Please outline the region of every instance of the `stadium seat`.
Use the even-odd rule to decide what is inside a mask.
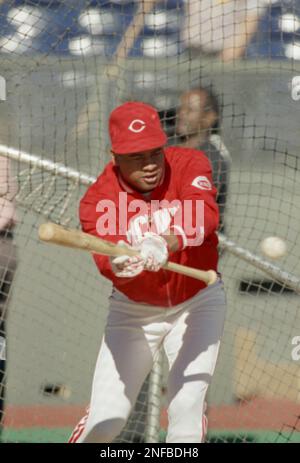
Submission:
[[[284,41],[273,41],[265,42],[258,43],[260,42],[250,44],[247,48],[246,55],[246,59],[256,59],[260,58],[265,59],[285,59],[287,58],[285,50]]]
[[[298,40],[300,28],[300,2],[296,2],[293,6],[285,5],[278,3],[270,6],[260,20],[258,26],[258,30],[256,35],[248,46],[246,53],[246,58],[253,59],[251,58],[286,59],[291,58],[293,42]]]
[[[123,32],[123,29],[121,20],[120,15],[110,8],[89,7],[89,8],[84,9],[79,12],[78,21],[82,28],[88,33],[92,35],[101,35],[106,34],[117,35],[121,36]]]
[[[29,4],[17,5],[14,2],[14,5],[2,5],[0,9],[1,26],[0,47],[0,53],[14,53],[19,54],[30,53],[33,49],[33,42],[43,34],[47,30],[48,26],[51,22],[48,10],[35,6],[29,6]]]
[[[278,4],[267,9],[265,13],[260,20],[258,25],[259,31],[262,34],[266,34],[269,36],[274,33],[278,33],[280,31],[279,24],[279,19],[282,13],[282,8]]]
[[[118,40],[112,38],[108,36],[99,36],[83,35],[70,37],[63,41],[56,47],[56,53],[68,54],[77,57],[89,56],[93,55],[102,56],[112,56],[118,44]]]
[[[168,34],[179,33],[181,28],[182,24],[183,17],[179,10],[175,9],[165,10],[167,9],[155,9],[152,13],[148,14],[145,19],[144,35],[159,34]]]
[[[177,8],[178,9],[182,9],[184,6],[184,0],[165,0],[161,2],[162,3],[157,6],[159,7],[163,7],[167,9],[173,9]]]
[[[137,9],[137,2],[129,1],[122,1],[124,2],[119,1],[113,2],[109,1],[97,0],[91,0],[85,3],[84,8],[98,8],[105,9],[113,14],[117,15],[121,27],[123,31],[128,25],[131,21]]]
[[[142,36],[139,37],[129,55],[131,57],[163,58],[168,57],[175,56],[181,52],[181,46],[178,34],[173,35],[168,35],[148,36],[144,37]]]
[[[13,33],[14,33],[15,29],[13,25],[8,21],[7,16],[9,9],[10,11],[10,6],[6,4],[2,4],[4,5],[0,5],[0,29],[1,33],[0,34],[0,38],[4,36],[7,36]]]

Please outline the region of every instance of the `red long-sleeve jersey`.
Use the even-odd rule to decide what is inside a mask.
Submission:
[[[117,167],[111,161],[96,181],[86,192],[80,203],[80,219],[83,231],[115,243],[121,240],[134,245],[147,230],[160,234],[167,234],[167,230],[171,230],[178,235],[180,249],[170,255],[169,261],[204,270],[217,270],[218,254],[217,248],[218,242],[216,231],[219,221],[219,214],[216,199],[216,189],[212,183],[211,164],[202,151],[178,147],[169,147],[164,149],[165,157],[165,170],[161,183],[148,195],[144,195],[134,190],[121,178]],[[172,307],[192,297],[206,286],[202,281],[162,269],[157,272],[144,271],[136,277],[130,278],[117,277],[112,270],[109,257],[97,254],[92,255],[100,272],[113,283],[114,287],[134,301],[157,306]]]

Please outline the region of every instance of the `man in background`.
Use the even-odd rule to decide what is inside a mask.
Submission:
[[[228,194],[228,188],[231,159],[229,154],[222,142],[219,136],[221,116],[220,106],[217,98],[210,89],[200,87],[184,92],[180,98],[180,105],[177,110],[176,125],[176,132],[179,139],[177,142],[182,146],[189,148],[197,149],[205,152],[212,165],[213,177],[213,182],[217,189],[217,202],[219,207],[220,219],[219,231],[224,233],[225,229],[225,211]]]

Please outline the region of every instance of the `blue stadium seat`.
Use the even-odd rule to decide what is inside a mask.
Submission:
[[[1,4],[3,5],[0,5],[0,37],[7,36],[14,33],[15,29],[13,25],[9,22],[8,23],[7,15],[9,10],[11,9],[9,5],[5,4]]]
[[[84,6],[87,7],[94,7],[109,8],[117,12],[125,14],[132,14],[136,11],[138,4],[137,2],[126,0],[128,1],[119,2],[115,2],[103,0],[87,0],[85,1],[84,2]]]
[[[182,52],[181,45],[178,34],[174,34],[172,35],[146,36],[147,37],[140,36],[135,43],[130,53],[129,52],[129,57],[137,57],[158,58],[162,58],[175,56]]]
[[[278,33],[280,31],[279,24],[279,19],[282,13],[282,7],[277,5],[270,8],[268,8],[262,18],[260,19],[258,27],[259,27],[259,32],[264,34],[268,34],[269,36],[274,33]]]
[[[69,35],[71,36],[66,37],[55,45],[50,52],[51,53],[66,55],[71,55],[79,58],[93,55],[111,57],[115,51],[118,43],[118,40],[112,38],[107,36],[101,36],[95,37],[88,35],[77,35],[73,36]]]
[[[174,9],[170,10],[156,9],[146,17],[144,30],[143,33],[144,35],[153,34],[157,35],[160,34],[170,34],[179,33],[182,27],[183,17],[179,10]]]
[[[130,1],[123,4],[113,3],[109,1],[99,0],[89,0],[84,3],[82,9],[93,8],[99,8],[103,11],[111,12],[113,14],[118,18],[120,29],[121,34],[127,27],[131,21],[137,9],[137,3]]]
[[[164,0],[156,7],[160,8],[173,9],[177,8],[178,9],[182,9],[184,6],[184,0]]]
[[[79,34],[85,31],[83,27],[79,25],[78,17],[79,11],[70,9],[63,6],[59,6],[58,10],[49,10],[45,9],[47,14],[49,18],[49,22],[47,26],[47,34],[55,36],[62,36],[66,34]]]
[[[296,25],[294,32],[293,29],[295,23],[293,17],[298,15],[300,20],[300,1],[297,3],[294,2],[292,6],[288,4],[283,5],[279,3],[271,5],[260,20],[258,26],[258,30],[256,35],[248,46],[246,53],[246,57],[250,59],[254,58],[273,59],[288,59],[287,46],[295,41],[299,41],[300,21],[298,30]],[[284,27],[281,21],[282,17],[287,14],[291,14],[290,24],[288,24]]]
[[[281,18],[286,15],[298,16],[300,19],[300,0],[298,5],[294,2],[293,7],[285,6],[278,4],[273,5],[267,9],[263,17],[260,19],[258,27],[259,27],[259,33],[264,34],[268,36],[272,36],[276,37],[279,33],[280,34],[284,33],[281,23]],[[299,26],[298,33],[300,30]],[[297,31],[295,29],[295,34]]]
[[[285,44],[281,41],[273,41],[269,42],[265,41],[266,42],[259,42],[250,44],[247,48],[246,55],[246,59],[287,59],[285,48]]]
[[[0,23],[1,27],[0,44],[0,53],[9,53],[24,54],[33,52],[33,43],[48,29],[48,25],[51,21],[48,10],[36,6],[31,5],[27,4],[22,4],[16,5],[16,3],[7,5],[2,5],[0,8]]]
[[[109,8],[89,7],[78,12],[78,21],[83,29],[88,33],[92,35],[97,35],[108,34],[121,37],[123,33],[123,26],[120,15],[113,10]]]

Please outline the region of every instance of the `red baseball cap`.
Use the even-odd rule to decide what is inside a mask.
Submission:
[[[140,102],[127,102],[113,110],[109,119],[109,130],[111,141],[112,151],[117,154],[128,154],[140,152],[164,146],[167,142],[167,137],[162,128],[157,111],[150,105]]]

